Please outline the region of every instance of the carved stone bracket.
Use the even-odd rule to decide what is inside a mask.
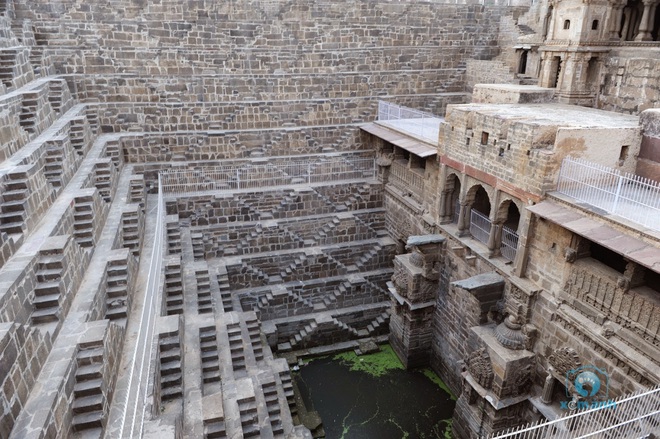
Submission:
[[[491,388],[494,375],[490,358],[486,348],[482,348],[473,352],[469,357],[467,361],[469,374],[485,389],[489,389]]]

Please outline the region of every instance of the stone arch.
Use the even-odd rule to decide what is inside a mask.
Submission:
[[[472,209],[476,210],[486,216],[490,216],[491,206],[491,198],[487,190],[480,184],[474,184],[468,191],[466,195],[466,204],[470,205]]]
[[[515,231],[518,229],[522,209],[520,205],[520,202],[511,198],[506,198],[500,203],[495,216],[495,222],[498,222]]]

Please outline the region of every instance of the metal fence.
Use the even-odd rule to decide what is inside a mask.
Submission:
[[[586,439],[619,439],[653,437],[649,435],[660,433],[660,385],[653,389],[618,398],[604,403],[595,408],[585,409],[549,422],[544,422],[508,430],[507,432],[492,435],[490,439],[571,439],[575,438]]]
[[[167,170],[161,173],[164,194],[191,194],[209,191],[247,189],[296,184],[320,183],[334,181],[356,179],[373,179],[376,175],[375,159],[367,157],[359,157],[348,155],[339,155],[335,156],[318,156],[295,160],[288,160],[276,159],[265,162],[246,162],[238,164],[226,164],[215,167],[179,170]]]
[[[557,191],[598,208],[654,230],[660,230],[660,182],[655,181],[631,174],[623,173],[617,170],[583,160],[568,157],[563,160],[558,180]]]
[[[515,231],[505,226],[502,227],[501,242],[500,251],[503,257],[509,260],[509,261],[513,261],[515,258],[518,245],[519,236]]]
[[[151,405],[148,401],[148,381],[150,373],[150,366],[153,362],[152,356],[154,352],[156,316],[159,314],[156,308],[162,284],[164,249],[163,243],[164,233],[165,211],[162,188],[162,182],[159,175],[156,221],[149,271],[145,291],[144,302],[136,337],[135,346],[130,365],[126,399],[120,428],[121,436],[127,438],[142,438],[143,428],[147,407]]]
[[[424,188],[424,179],[423,175],[408,168],[407,162],[405,163],[394,161],[391,166],[387,181],[399,189],[410,194],[410,196],[418,202],[421,202],[421,200]]]
[[[442,119],[430,113],[425,112],[401,106],[383,101],[379,101],[378,112],[378,120],[390,122],[392,126],[406,132],[437,144],[438,139],[439,127]]]
[[[482,243],[487,244],[489,239],[491,224],[490,219],[486,216],[474,209],[471,209],[470,220],[470,232],[473,237]]]

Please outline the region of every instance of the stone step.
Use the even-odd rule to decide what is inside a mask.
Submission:
[[[180,349],[171,349],[173,350],[165,351],[161,351],[160,356],[160,361],[161,365],[165,363],[177,361],[181,361],[181,356]]]
[[[59,314],[60,306],[36,310],[32,312],[31,316],[31,323],[35,325],[53,322],[57,322],[59,319]]]
[[[104,352],[103,347],[96,347],[98,348],[80,350],[76,356],[76,360],[79,368],[83,366],[95,364],[99,364],[103,362]]]
[[[59,279],[61,278],[62,272],[62,268],[50,268],[52,269],[45,268],[41,268],[36,272],[37,281],[40,283],[50,283],[52,282],[59,283]]]
[[[179,370],[179,372],[167,375],[161,375],[161,388],[165,389],[166,388],[176,387],[180,387],[182,382],[182,374]]]
[[[74,414],[91,413],[89,412],[100,411],[103,409],[103,394],[97,394],[89,396],[80,398],[75,398],[72,405],[72,410]]]
[[[179,398],[182,396],[182,390],[181,386],[174,386],[172,387],[162,388],[161,393],[161,400],[166,401],[174,399]]]
[[[7,225],[17,223],[23,223],[26,218],[26,211],[14,211],[12,212],[4,212],[0,214],[0,221],[3,225]]]
[[[42,295],[36,296],[32,302],[35,308],[39,310],[41,309],[45,309],[59,306],[59,300],[60,294],[59,292],[56,294]]]
[[[2,198],[4,202],[17,201],[26,200],[29,196],[30,191],[26,188],[20,188],[16,189],[8,190],[2,193]]]
[[[95,428],[103,428],[103,411],[100,410],[87,413],[81,413],[74,416],[72,420],[72,427],[75,432]]]
[[[102,363],[97,363],[93,364],[90,364],[77,367],[75,378],[77,382],[90,380],[102,378],[102,374],[101,371],[102,367]]]
[[[115,320],[125,318],[127,317],[127,305],[122,305],[124,306],[120,306],[109,308],[106,311],[105,318],[109,319],[110,320]]]
[[[74,395],[76,398],[89,396],[101,394],[102,379],[94,379],[76,383],[74,386]]]
[[[34,289],[34,294],[36,297],[43,296],[49,296],[55,294],[59,296],[61,292],[60,289],[60,281],[55,281],[53,282],[43,282],[38,284]]]

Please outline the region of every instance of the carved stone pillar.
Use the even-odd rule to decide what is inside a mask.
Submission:
[[[642,17],[640,21],[639,32],[634,41],[652,41],[651,29],[652,30],[653,19],[651,15],[651,10],[654,4],[654,0],[643,0],[644,7]]]
[[[451,211],[450,207],[448,203],[448,199],[450,199],[451,191],[442,191],[440,195],[439,210],[438,214],[439,216],[439,220],[441,224],[445,224],[451,222]]]
[[[502,223],[491,222],[491,227],[489,233],[489,237],[487,245],[489,252],[489,257],[495,256],[499,254],[499,247],[501,239]]]
[[[625,3],[621,1],[615,1],[612,5],[609,27],[609,39],[613,41],[617,41],[622,39],[623,35],[620,35],[619,33],[623,11]]]
[[[469,211],[470,207],[465,203],[461,203],[460,206],[458,221],[458,236],[461,237],[465,236],[469,234]]]
[[[556,381],[552,373],[552,368],[549,368],[548,373],[545,380],[541,396],[541,401],[545,404],[552,404],[552,397],[554,389],[555,381]]]

